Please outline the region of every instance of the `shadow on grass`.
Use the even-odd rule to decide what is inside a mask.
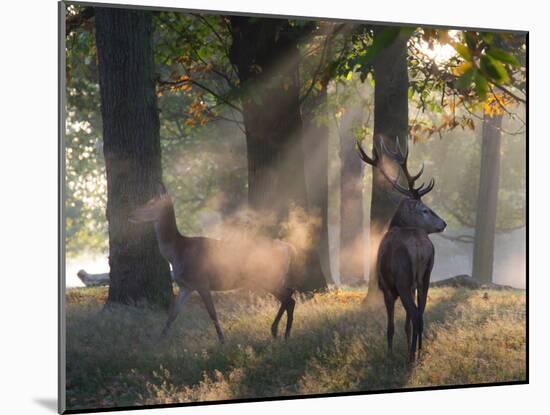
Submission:
[[[404,388],[407,384],[412,370],[407,363],[407,357],[404,330],[404,312],[401,310],[396,312],[396,332],[393,355],[388,355],[386,347],[386,323],[385,308],[377,309],[374,315],[358,304],[355,308],[348,309],[334,318],[314,320],[309,319],[306,327],[298,327],[289,341],[277,340],[270,346],[265,347],[261,358],[246,366],[245,376],[241,381],[245,394],[238,397],[267,397],[272,396],[378,390]],[[431,324],[445,322],[452,314],[458,305],[471,295],[467,290],[453,290],[450,296],[430,306],[425,314],[425,339],[429,336]],[[276,368],[281,362],[285,362],[284,374],[277,372]],[[396,334],[400,327],[403,333]],[[299,307],[295,318],[299,318]]]
[[[184,388],[217,388],[216,381],[229,389],[220,396],[184,394],[184,399],[195,400],[246,398],[404,388],[412,374],[407,366],[403,328],[404,315],[401,305],[396,306],[396,332],[393,356],[388,356],[386,350],[386,323],[385,310],[369,313],[357,303],[343,305],[309,299],[300,301],[296,307],[294,331],[289,341],[271,338],[269,328],[278,306],[274,301],[245,293],[216,294],[215,303],[228,340],[225,345],[218,345],[212,324],[199,298],[193,295],[186,304],[167,339],[159,339],[165,316],[160,313],[121,311],[116,314],[95,313],[90,307],[70,314],[68,328],[68,404],[71,409],[143,404],[149,398],[156,402],[148,385],[156,385],[155,394],[160,388],[164,398],[178,395]],[[425,315],[425,332],[428,339],[431,324],[443,322],[451,316],[455,308],[469,296],[467,290],[450,290],[448,296],[428,305]],[[230,378],[234,371],[238,376]]]
[[[422,353],[421,351],[415,366],[411,367],[408,363],[408,355],[404,325],[405,321],[405,313],[399,298],[396,304],[394,345],[392,354],[387,354],[386,327],[387,323],[386,312],[383,306],[378,309],[378,316],[369,316],[372,326],[373,335],[383,342],[376,342],[379,348],[375,356],[367,361],[369,368],[359,386],[358,390],[365,391],[396,389],[401,389],[406,387],[413,372],[417,366],[422,364]],[[429,299],[424,315],[424,324],[423,347],[428,346],[432,327],[436,324],[445,322],[452,318],[456,308],[472,294],[467,290],[452,290],[451,295],[434,302]]]

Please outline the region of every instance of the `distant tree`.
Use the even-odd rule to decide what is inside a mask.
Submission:
[[[317,248],[327,283],[334,283],[331,273],[328,220],[329,190],[329,124],[331,123],[328,86],[331,80],[335,78],[336,63],[342,49],[346,47],[345,39],[340,39],[337,45],[336,39],[338,32],[342,29],[329,22],[318,22],[313,38],[303,44],[301,52],[302,58],[299,70],[302,75],[301,84],[303,91],[300,98],[304,130],[303,137],[303,143],[305,158],[305,173],[310,209],[314,214],[318,214],[321,221],[316,238],[318,239]],[[336,55],[335,50],[338,45],[340,50]]]
[[[329,153],[328,149],[329,131],[327,120],[327,91],[328,77],[320,83],[320,90],[306,103],[302,107],[302,111],[304,126],[304,135],[303,140],[305,152],[305,170],[308,193],[308,200],[311,212],[318,213],[321,221],[318,232],[318,252],[326,280],[331,283],[333,282],[330,271],[330,258],[328,232],[328,173]]]
[[[365,259],[364,255],[365,241],[363,229],[363,176],[364,168],[363,163],[357,155],[356,140],[354,132],[354,124],[362,120],[363,107],[359,111],[355,111],[351,108],[346,109],[341,116],[338,128],[340,133],[340,157],[341,161],[340,182],[340,279],[343,284],[355,285],[364,282]]]
[[[172,295],[172,287],[168,263],[160,255],[152,224],[140,225],[128,222],[129,213],[154,195],[157,185],[162,180],[159,120],[155,87],[154,60],[152,46],[152,25],[150,12],[111,8],[95,8],[96,33],[103,128],[103,147],[108,188],[107,203],[107,216],[109,231],[109,250],[110,282],[107,304],[118,303],[136,305],[144,304],[168,308]]]
[[[502,114],[494,115],[485,113],[482,130],[481,163],[475,232],[472,276],[481,282],[486,283],[492,283],[494,252],[494,243],[496,224],[498,195],[500,172],[500,159]]]

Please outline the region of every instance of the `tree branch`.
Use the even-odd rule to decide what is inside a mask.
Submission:
[[[189,83],[194,85],[202,89],[210,94],[220,101],[237,111],[242,113],[242,109],[237,106],[210,88],[193,79],[183,81],[179,81],[159,80],[158,83],[162,85],[180,86]]]
[[[494,83],[495,88],[496,87],[508,95],[517,100],[517,101],[525,104],[526,102],[526,100],[518,96],[503,86],[497,83]]]
[[[221,36],[210,23],[205,17],[199,14],[191,14],[195,17],[199,19],[203,22],[203,24],[207,26],[218,39],[222,45],[225,51],[227,56],[229,56],[229,48],[228,46]]]
[[[525,128],[526,124],[524,120],[519,117],[517,117],[515,113],[510,112],[500,100],[498,96],[499,95],[496,95],[493,88],[491,84],[489,82],[489,88],[495,99],[495,100],[503,111],[507,113],[512,119],[518,119]]]
[[[313,89],[318,78],[320,74],[322,66],[325,62],[325,60],[330,41],[342,30],[348,26],[345,24],[332,26],[332,30],[327,31],[324,43],[323,44],[322,53],[320,59],[319,64],[312,78],[312,82],[310,86],[303,96],[300,98],[299,103],[301,105],[309,95]]]
[[[326,35],[319,63],[313,76],[311,84],[302,97],[300,98],[299,103],[301,105],[309,95],[313,89],[317,81],[318,75],[319,77],[320,72],[325,60],[325,55],[330,35]]]
[[[212,69],[210,70],[219,76],[223,79],[228,83],[229,87],[234,88],[235,86],[230,76],[226,74],[221,71],[216,69],[212,63],[207,61],[201,57],[198,51],[194,45],[192,41],[190,41],[188,37],[184,36],[184,34],[174,26],[172,22],[166,20],[162,20],[172,31],[176,33],[178,37],[186,43],[191,49],[194,54],[196,59],[205,65],[210,65]],[[226,48],[225,47],[222,43],[222,47]]]

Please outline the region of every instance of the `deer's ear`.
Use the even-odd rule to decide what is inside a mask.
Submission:
[[[157,189],[156,189],[158,194],[160,195],[164,195],[168,192],[167,191],[163,183],[161,182],[160,181],[157,185]]]

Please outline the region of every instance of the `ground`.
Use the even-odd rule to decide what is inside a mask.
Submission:
[[[407,366],[403,325],[404,312],[399,303],[396,309],[396,331],[393,356],[386,353],[385,314],[384,310],[367,310],[361,303],[367,292],[361,289],[336,289],[323,294],[298,298],[292,337],[287,341],[271,338],[270,326],[277,309],[277,303],[269,297],[242,291],[215,294],[215,301],[227,344],[219,344],[212,324],[198,296],[193,293],[166,339],[159,336],[166,317],[162,312],[122,308],[112,311],[101,311],[107,292],[105,288],[69,289],[67,296],[67,408],[73,409],[294,395],[499,382],[526,380],[526,313],[525,290],[471,290],[463,288],[431,288],[425,315],[424,350],[418,363],[412,368]],[[279,331],[284,330],[284,317]]]

